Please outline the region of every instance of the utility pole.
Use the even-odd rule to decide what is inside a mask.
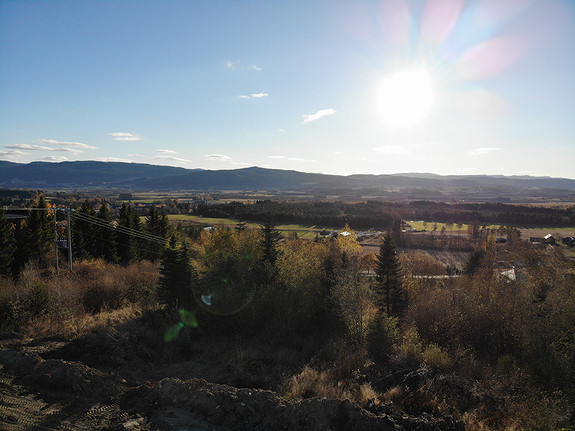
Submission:
[[[69,207],[65,210],[67,210],[67,219],[68,225],[67,229],[68,241],[68,251],[69,269],[71,273],[73,271],[72,254],[72,248],[71,227],[71,217],[70,213],[71,209]]]
[[[59,259],[58,240],[57,219],[57,211],[55,208],[54,213],[54,236],[55,256],[55,261],[56,269],[58,272],[59,268]]]

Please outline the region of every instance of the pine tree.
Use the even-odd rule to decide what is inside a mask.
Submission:
[[[78,213],[79,217],[75,218],[72,224],[72,239],[74,256],[80,259],[86,259],[94,256],[94,239],[93,224],[85,218],[95,216],[95,213],[89,200],[83,201],[83,203]]]
[[[273,265],[275,264],[280,254],[280,251],[278,247],[279,242],[282,236],[280,231],[276,228],[276,224],[270,220],[261,225],[260,233],[262,238],[261,243],[263,250],[263,261]]]
[[[167,239],[169,235],[170,231],[169,221],[167,216],[163,210],[159,211],[155,206],[151,206],[145,221],[145,225],[144,227],[146,232],[152,235],[161,237]],[[151,261],[155,261],[159,259],[156,247],[146,243],[143,248],[145,252],[143,257]]]
[[[180,308],[189,308],[192,304],[193,298],[192,287],[197,281],[197,274],[192,265],[189,247],[185,241],[182,246],[178,247],[174,236],[172,236],[169,246],[164,249],[161,262],[158,295],[160,303],[164,304],[168,310],[176,310]]]
[[[401,278],[399,261],[396,252],[396,246],[389,231],[383,237],[377,257],[376,276],[376,288],[378,303],[380,310],[385,309],[388,316],[401,314],[407,302],[406,293],[402,285]]]
[[[52,246],[53,236],[53,221],[52,216],[47,210],[48,206],[43,195],[40,195],[37,202],[33,207],[27,220],[26,229],[26,247],[29,260],[35,261],[41,263],[45,263],[47,254]]]
[[[4,275],[7,276],[11,274],[12,270],[12,266],[14,259],[14,255],[16,243],[12,225],[6,218],[3,210],[0,206],[0,275]]]
[[[136,231],[140,230],[140,226],[139,217],[131,205],[124,203],[120,209],[119,213],[118,226],[121,228],[117,230],[117,252],[119,263],[122,265],[128,265],[133,262],[138,260],[139,256],[138,250],[139,242],[130,231]]]
[[[94,257],[103,259],[108,262],[113,263],[117,262],[117,257],[116,250],[117,246],[116,239],[116,232],[112,227],[112,217],[108,205],[102,204],[96,216],[101,222],[98,224],[93,226],[94,235],[96,239],[94,242]]]

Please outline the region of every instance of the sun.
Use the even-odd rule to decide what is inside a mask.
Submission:
[[[425,69],[412,69],[406,70],[398,71],[384,78],[377,92],[377,110],[380,117],[386,126],[397,128],[406,128],[415,126],[419,124],[427,117],[433,106],[434,102],[434,87],[433,78],[430,72]]]

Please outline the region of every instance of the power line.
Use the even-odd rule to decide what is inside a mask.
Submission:
[[[163,245],[166,243],[166,239],[162,237],[138,230],[126,227],[119,224],[114,226],[110,223],[95,216],[92,216],[86,213],[74,212],[73,217],[81,221],[87,222],[101,227],[113,230],[117,232],[126,234],[145,240]]]

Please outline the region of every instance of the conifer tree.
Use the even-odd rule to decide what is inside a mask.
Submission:
[[[83,203],[79,211],[78,210],[79,217],[75,218],[72,225],[72,237],[74,256],[80,259],[86,259],[94,256],[94,239],[93,224],[83,216],[92,217],[96,215],[89,200],[83,201]]]
[[[278,247],[279,242],[282,236],[280,231],[276,228],[276,224],[270,220],[264,223],[261,227],[260,231],[261,237],[261,243],[263,250],[263,261],[273,265],[275,264],[280,254],[280,251]]]
[[[138,250],[139,242],[129,230],[137,231],[140,230],[141,225],[137,214],[131,205],[124,203],[119,211],[118,227],[122,227],[117,232],[117,252],[119,263],[122,265],[128,265],[133,262],[138,260],[139,256]]]
[[[406,293],[402,285],[401,278],[399,261],[396,252],[396,246],[389,231],[383,237],[377,257],[376,274],[376,283],[377,301],[381,311],[384,307],[388,316],[401,314],[406,305],[407,300]]]
[[[178,247],[174,236],[171,237],[170,243],[164,250],[162,257],[160,271],[161,276],[159,281],[158,296],[159,301],[163,304],[170,310],[176,310],[180,308],[186,308],[191,306],[193,300],[192,287],[197,281],[197,274],[192,265],[189,247],[185,241],[182,246]]]
[[[46,256],[52,246],[53,236],[53,221],[52,216],[47,210],[48,206],[43,195],[40,195],[37,202],[33,207],[27,220],[26,229],[26,248],[29,259],[40,263],[45,263]]]
[[[94,235],[96,239],[94,242],[94,257],[103,259],[108,262],[113,263],[117,262],[117,257],[116,250],[117,246],[116,239],[116,233],[112,226],[112,217],[108,205],[102,204],[96,216],[101,222],[98,224],[93,226]]]
[[[0,206],[0,275],[4,275],[7,276],[11,274],[12,270],[12,264],[14,260],[14,255],[16,243],[12,225],[6,218],[3,210]]]
[[[163,210],[159,211],[155,206],[151,206],[146,217],[144,228],[147,233],[167,239],[169,235],[170,231],[169,221],[167,216]],[[157,252],[157,248],[146,243],[143,249],[145,250],[144,257],[151,261],[157,261],[160,257]]]

